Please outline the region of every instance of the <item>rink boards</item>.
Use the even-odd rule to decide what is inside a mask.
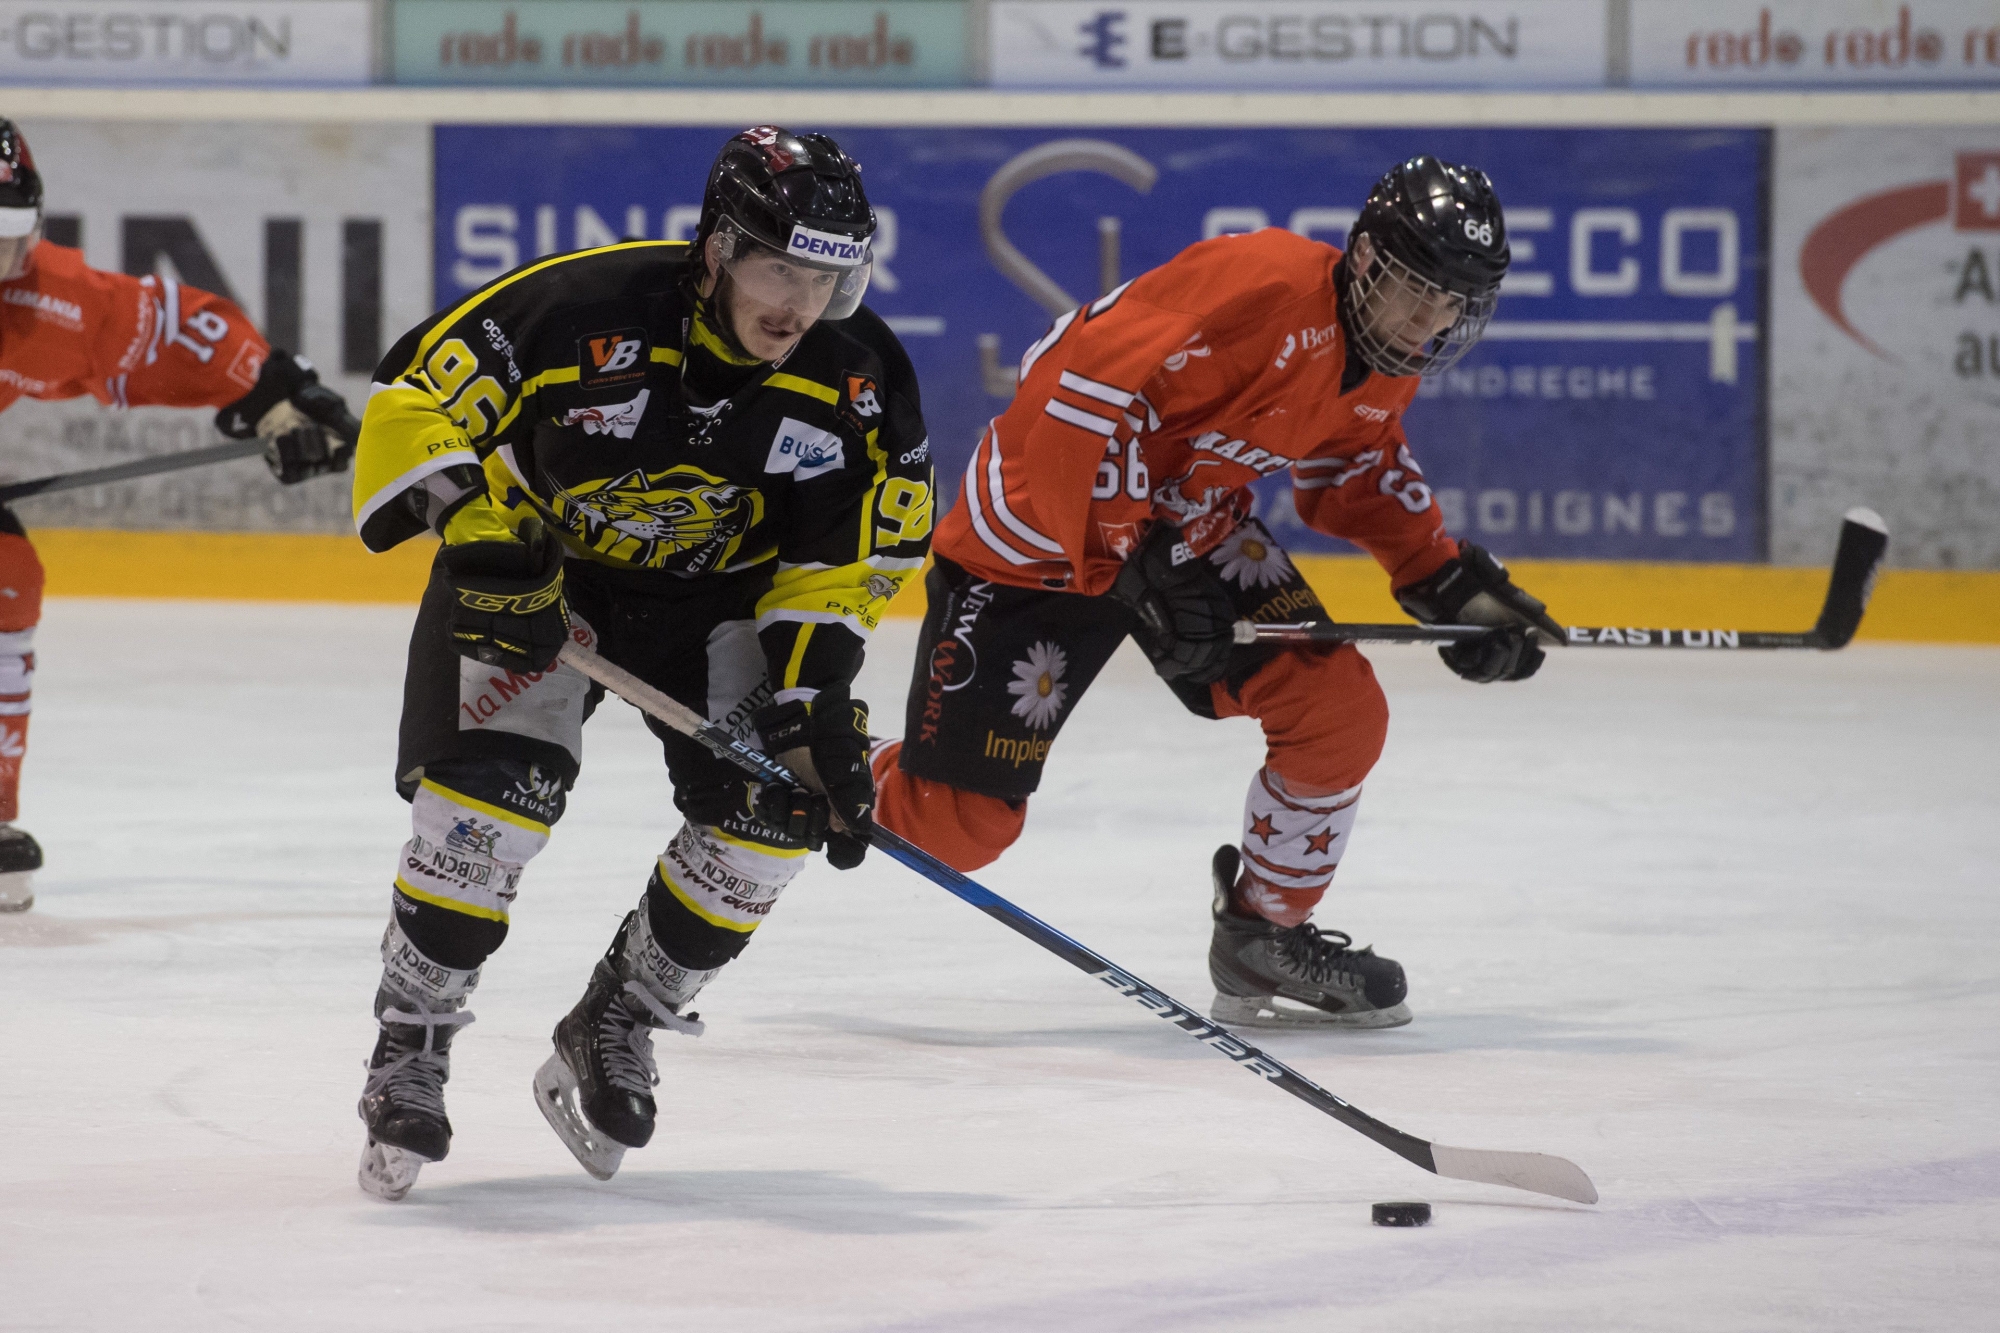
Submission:
[[[345,536],[45,529],[34,534],[54,596],[186,597],[229,600],[414,603],[422,591],[435,544],[412,540],[385,555],[371,555]],[[1826,592],[1826,571],[1817,567],[1522,560],[1511,564],[1516,576],[1567,622],[1654,627],[1800,629],[1811,623]],[[1929,642],[2000,642],[2000,575],[1987,571],[1887,570],[1880,575],[1859,639]],[[1404,620],[1377,565],[1363,556],[1304,555],[1298,563],[1335,615],[1350,621]],[[923,582],[914,579],[885,613],[893,619],[921,617],[924,606]]]
[[[1013,396],[1013,366],[1056,317],[1207,238],[1274,225],[1344,247],[1359,203],[1388,164],[1425,152],[1486,169],[1506,205],[1514,262],[1490,336],[1448,375],[1428,381],[1406,418],[1416,456],[1439,491],[1451,525],[1509,556],[1742,561],[1763,558],[1763,354],[1766,259],[1761,194],[1770,134],[1757,130],[1383,128],[873,127],[827,126],[859,163],[881,225],[870,304],[900,335],[917,369],[940,480],[952,490],[985,425]],[[633,237],[683,239],[692,233],[717,136],[710,126],[461,126],[436,128],[432,279],[440,307],[536,255]],[[1263,488],[1266,519],[1295,551],[1351,551],[1299,523],[1283,482]]]
[[[750,115],[832,128],[864,164],[883,226],[872,304],[897,327],[919,370],[944,500],[984,421],[1006,404],[1014,360],[1057,312],[1209,236],[1272,224],[1338,243],[1381,165],[1418,150],[1483,165],[1507,202],[1516,263],[1491,335],[1461,366],[1427,385],[1407,416],[1414,449],[1450,527],[1511,559],[1563,561],[1576,599],[1656,602],[1680,574],[1595,565],[1811,565],[1826,559],[1840,511],[1865,501],[1890,520],[1893,564],[1948,571],[2000,567],[1990,413],[2000,397],[2000,199],[2000,119],[1994,98],[1452,98],[1026,98],[987,94],[852,97],[515,94],[176,95],[172,120],[140,94],[10,93],[50,175],[51,233],[79,241],[94,264],[138,270],[162,264],[232,295],[280,341],[300,346],[353,398],[385,345],[438,304],[535,255],[634,236],[687,237],[719,126]],[[348,528],[346,486],[337,479],[280,491],[253,462],[34,500],[20,510],[29,527],[334,535]],[[155,411],[112,416],[87,402],[17,405],[0,422],[9,470],[26,476],[195,446],[211,437],[204,415]],[[1951,608],[1964,574],[1888,586],[1924,603],[1898,635],[1984,637]],[[153,574],[76,564],[91,541],[50,546],[54,587],[139,593]],[[395,593],[386,571],[346,575],[315,555],[296,593],[366,600]],[[170,542],[143,563],[179,590],[241,583]],[[1352,554],[1298,523],[1282,485],[1259,496],[1264,518],[1303,556]],[[1721,574],[1733,587],[1783,584]]]

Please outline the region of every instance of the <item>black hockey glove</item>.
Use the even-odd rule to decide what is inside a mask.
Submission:
[[[345,471],[352,456],[352,448],[343,448],[335,435],[319,425],[301,419],[292,428],[265,438],[264,458],[273,475],[283,484],[289,485],[325,474]],[[291,405],[281,404],[275,413]]]
[[[1236,609],[1215,563],[1190,551],[1177,527],[1163,522],[1156,524],[1126,559],[1108,594],[1134,611],[1140,622],[1135,638],[1162,678],[1204,686],[1224,676],[1232,648]]]
[[[821,690],[810,704],[797,700],[765,706],[753,718],[767,752],[797,775],[805,785],[804,793],[766,786],[758,807],[765,818],[817,850],[823,842],[828,862],[840,870],[859,866],[865,855],[876,791],[868,759],[868,708],[843,685]]]
[[[265,438],[267,466],[283,484],[293,484],[316,476],[346,471],[361,429],[341,395],[319,382],[316,369],[305,359],[273,347],[251,392],[218,412],[215,423],[219,431],[233,439]]]
[[[541,672],[552,667],[570,631],[562,591],[564,549],[559,539],[544,531],[541,520],[531,517],[522,522],[514,540],[484,540],[443,547],[439,558],[449,575],[454,593],[448,623],[454,646],[461,655],[483,663],[522,672]]]
[[[1560,640],[1564,631],[1546,612],[1545,604],[1517,587],[1500,561],[1478,545],[1461,541],[1459,555],[1425,579],[1397,591],[1396,598],[1406,612],[1423,623],[1486,624],[1495,626],[1493,632],[1476,639],[1439,648],[1440,657],[1455,674],[1477,683],[1524,680],[1534,675],[1546,657],[1536,640],[1538,631]]]

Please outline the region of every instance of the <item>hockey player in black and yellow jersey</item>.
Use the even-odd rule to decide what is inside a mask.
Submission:
[[[359,1179],[369,1193],[396,1199],[450,1146],[442,1094],[450,1045],[484,960],[502,943],[523,867],[547,841],[581,765],[581,727],[604,693],[555,658],[566,638],[586,646],[784,759],[811,791],[758,791],[691,741],[659,727],[682,824],[534,1080],[538,1106],[587,1170],[604,1179],[654,1132],[652,1029],[699,1033],[688,1002],[742,948],[813,848],[843,869],[860,861],[872,805],[865,706],[848,693],[878,615],[925,558],[932,522],[932,477],[914,374],[893,333],[863,305],[874,222],[857,167],[829,138],[759,126],[729,140],[713,168],[693,243],[632,242],[539,260],[502,277],[408,333],[382,362],[356,458],[355,519],[364,543],[378,551],[430,529],[444,537],[411,643],[396,779],[415,824],[401,857],[375,1010],[381,1028],[359,1109],[369,1131]]]

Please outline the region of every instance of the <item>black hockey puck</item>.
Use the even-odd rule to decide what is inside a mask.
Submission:
[[[1383,1202],[1372,1205],[1372,1221],[1376,1226],[1397,1227],[1417,1227],[1427,1225],[1431,1219],[1431,1207],[1427,1202]]]

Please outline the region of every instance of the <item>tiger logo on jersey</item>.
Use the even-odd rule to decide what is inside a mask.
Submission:
[[[727,482],[698,468],[681,464],[655,474],[637,468],[619,476],[557,490],[551,505],[560,522],[588,549],[618,562],[688,574],[707,573],[722,567],[737,554],[745,534],[763,519],[764,499],[760,492]]]

